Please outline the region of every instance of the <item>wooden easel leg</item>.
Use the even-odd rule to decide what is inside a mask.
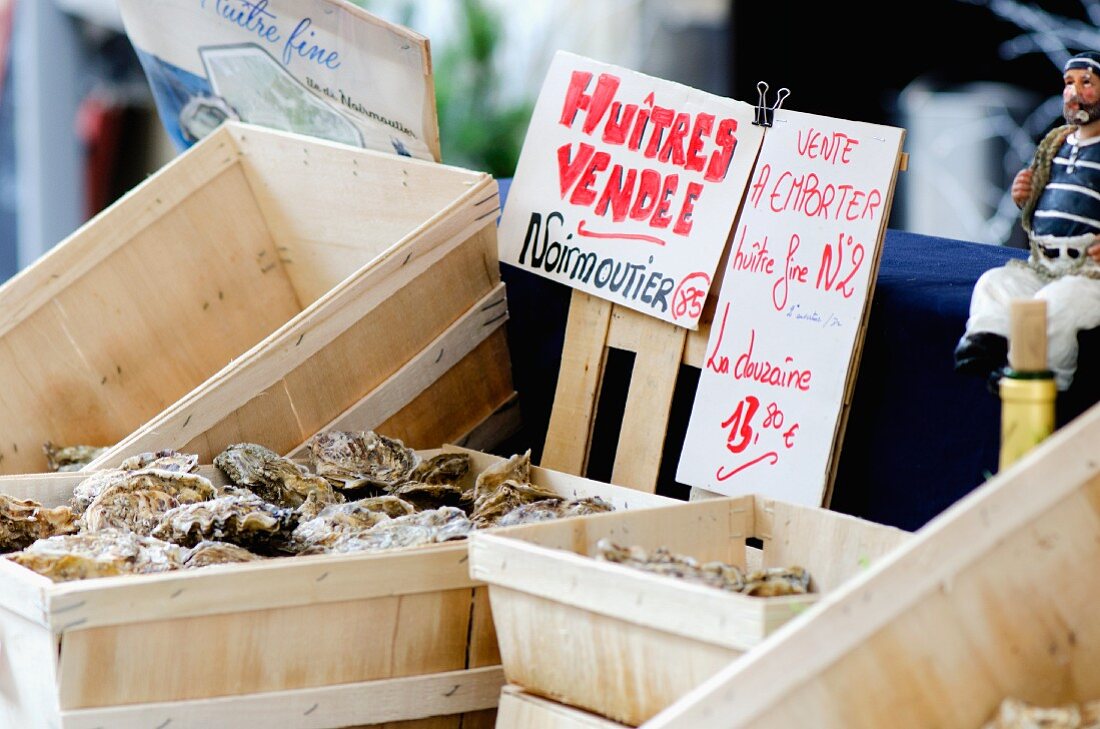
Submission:
[[[686,329],[648,317],[632,310],[616,306],[613,313],[609,340],[614,347],[621,342],[636,353],[611,479],[611,483],[651,493],[655,493],[673,397],[685,346],[687,333]]]
[[[575,475],[585,475],[596,409],[605,361],[606,347],[612,303],[574,289],[567,322],[562,358],[541,466]]]

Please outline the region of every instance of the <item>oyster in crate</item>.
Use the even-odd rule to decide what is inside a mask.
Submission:
[[[24,550],[5,556],[14,562],[56,581],[66,581],[129,574],[155,573],[178,569],[182,565],[185,554],[182,547],[132,532],[114,529],[105,529],[99,532],[57,536],[39,540]]]
[[[368,530],[346,532],[329,541],[310,547],[305,554],[375,551],[425,545],[465,538],[475,528],[462,510],[451,507],[443,507],[436,510],[426,511],[380,522]]]
[[[509,513],[525,505],[548,500],[557,502],[562,499],[557,494],[537,485],[508,480],[499,483],[493,491],[483,490],[475,502],[471,518],[479,529],[497,525],[500,519]]]
[[[318,546],[324,547],[335,542],[348,533],[365,531],[384,521],[394,518],[413,514],[416,510],[412,505],[394,496],[380,496],[328,506],[314,518],[300,523],[294,533],[294,542],[303,548]]]
[[[64,446],[66,447],[56,446],[48,440],[43,446],[43,451],[46,457],[48,470],[55,472],[66,472],[79,470],[106,451],[107,447],[100,447],[84,445]]]
[[[389,491],[408,480],[411,472],[419,465],[419,456],[399,440],[379,435],[371,431],[352,432],[348,431],[331,431],[315,435],[309,442],[310,463],[317,474],[326,478],[338,489],[349,490],[369,487]]]
[[[221,564],[225,564],[258,561],[264,558],[238,545],[224,542],[212,541],[202,541],[189,550],[182,566],[185,569],[197,568]]]
[[[214,458],[214,462],[232,482],[251,491],[267,501],[285,508],[297,509],[310,501],[306,509],[312,511],[323,506],[344,501],[343,495],[335,491],[326,479],[312,474],[297,464],[260,445],[251,443],[234,444]]]
[[[125,459],[119,468],[97,471],[92,473],[75,487],[70,503],[73,510],[78,514],[83,513],[95,498],[107,488],[115,483],[125,480],[132,473],[144,470],[158,470],[189,473],[197,468],[198,454],[185,454],[169,450],[152,453],[145,453]]]
[[[390,494],[415,506],[417,510],[428,510],[446,506],[460,507],[464,502],[465,492],[458,483],[433,483],[410,481],[394,489]]]
[[[197,469],[199,458],[197,454],[188,454],[168,449],[155,452],[146,452],[127,458],[120,464],[119,468],[125,471],[134,471],[149,468],[153,468],[170,471],[193,472]]]
[[[596,547],[596,557],[602,560],[614,562],[645,571],[686,580],[733,592],[741,592],[746,584],[743,572],[735,565],[715,561],[701,564],[692,557],[674,554],[664,547],[660,547],[650,552],[639,546],[624,547],[605,538],[598,541]]]
[[[411,482],[434,484],[460,484],[470,472],[470,458],[468,454],[460,453],[443,453],[421,461],[409,474],[407,479]]]
[[[37,540],[53,536],[74,533],[78,530],[77,518],[68,506],[48,508],[32,500],[19,500],[0,493],[0,551],[4,552],[23,549]]]
[[[755,571],[746,576],[745,585],[742,590],[744,594],[762,597],[771,597],[788,595],[803,594],[810,592],[810,575],[804,568],[796,566],[786,568],[771,568]]]
[[[496,526],[502,527],[534,522],[614,511],[612,505],[598,497],[592,497],[574,500],[564,499],[548,499],[525,504],[504,514],[497,522]]]
[[[530,482],[530,449],[522,455],[514,455],[510,458],[495,464],[481,472],[476,479],[474,489],[474,499],[479,500],[488,494],[495,492],[500,485],[507,481],[525,484]]]
[[[216,489],[209,480],[198,474],[150,469],[125,473],[123,477],[113,482],[95,498],[81,517],[83,527],[87,532],[110,528],[123,529],[147,535],[157,526],[165,513],[181,504],[186,504],[209,500],[217,496]]]
[[[177,506],[166,512],[152,533],[154,537],[189,547],[204,541],[218,541],[231,543],[256,552],[269,553],[284,551],[298,522],[297,514],[291,509],[276,507],[250,492],[239,492],[211,500]]]

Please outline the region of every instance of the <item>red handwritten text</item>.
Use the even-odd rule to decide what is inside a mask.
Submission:
[[[826,244],[822,252],[822,258],[816,281],[816,287],[825,291],[837,291],[845,298],[851,298],[854,292],[851,282],[859,271],[865,258],[864,246],[854,241],[851,235],[840,233],[835,248],[830,244]],[[845,275],[841,276],[842,271]]]
[[[882,193],[876,188],[865,190],[856,189],[852,184],[838,184],[822,181],[816,173],[811,172],[798,174],[783,170],[773,182],[771,164],[761,164],[758,168],[750,189],[750,202],[755,209],[766,199],[767,208],[776,213],[788,211],[812,218],[853,221],[860,220],[874,220],[883,202]]]
[[[699,319],[710,283],[710,277],[704,272],[695,272],[683,278],[673,294],[673,300],[672,311],[674,319],[678,320],[685,315],[691,320]]]
[[[810,159],[820,159],[835,165],[839,163],[845,165],[850,164],[850,156],[854,148],[859,144],[859,140],[853,138],[842,132],[823,132],[812,128],[805,131],[799,129],[797,140],[797,149],[799,154]]]

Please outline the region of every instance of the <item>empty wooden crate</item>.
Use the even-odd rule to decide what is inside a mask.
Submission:
[[[501,534],[475,534],[470,543],[471,575],[487,582],[506,678],[523,689],[629,724],[640,724],[761,642],[768,634],[903,541],[907,533],[821,509],[796,506],[755,496],[712,500],[652,510],[594,516],[569,522],[522,526]],[[623,546],[664,547],[702,562],[718,560],[744,567],[757,560],[764,567],[800,565],[810,571],[817,594],[767,598],[745,596],[594,559],[595,545],[603,537]],[[745,544],[754,537],[762,542],[762,553]]]
[[[342,415],[351,426],[378,427],[419,447],[454,441],[498,409],[513,393],[502,321],[507,317],[496,257],[497,188],[488,175],[239,124],[227,124],[159,171],[0,289],[0,374],[6,385],[0,396],[0,473],[15,474],[46,471],[43,443],[112,446],[96,466],[112,465],[154,440],[156,448],[180,447],[209,458],[244,433],[285,453]],[[351,423],[361,410],[370,411],[364,423]]]
[[[522,729],[623,729],[624,725],[585,711],[524,692],[517,686],[508,685],[502,688],[496,726],[501,728]]]
[[[194,570],[55,583],[8,560],[0,559],[0,726],[122,729],[160,727],[209,729],[263,726],[309,729],[431,718],[420,726],[436,729],[481,726],[460,713],[496,708],[503,680],[485,588],[469,576],[466,541],[386,552],[282,558]],[[532,481],[567,496],[602,496],[620,510],[668,504],[670,500],[534,467]],[[7,494],[51,505],[65,503],[86,473],[35,475],[3,484]],[[470,452],[476,473],[499,460],[496,456]],[[224,482],[212,466],[201,472]]]
[[[665,728],[814,726],[827,728],[914,727],[975,728],[990,720],[1006,697],[1046,706],[1100,700],[1100,584],[1095,569],[1100,560],[1100,463],[1093,454],[1100,439],[1100,408],[1095,407],[1041,444],[1010,469],[986,483],[919,530],[910,542],[831,596],[802,619],[792,622],[758,651],[726,669],[646,726]]]

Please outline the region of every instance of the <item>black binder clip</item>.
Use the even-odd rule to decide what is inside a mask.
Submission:
[[[760,80],[757,84],[758,96],[758,103],[755,109],[755,118],[753,124],[757,126],[770,127],[773,125],[774,117],[774,112],[780,108],[785,100],[790,94],[789,88],[783,87],[778,90],[775,104],[770,107],[767,106],[766,97],[769,86],[766,82]]]

